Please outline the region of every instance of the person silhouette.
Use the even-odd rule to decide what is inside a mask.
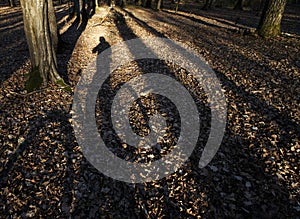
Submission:
[[[97,53],[97,55],[98,55],[105,50],[110,47],[110,45],[105,39],[102,35],[99,39],[100,42],[99,43],[96,47],[94,47],[92,51],[93,53]]]

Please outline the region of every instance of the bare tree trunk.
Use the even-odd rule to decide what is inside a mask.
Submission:
[[[145,7],[147,8],[151,8],[151,6],[152,0],[145,0]]]
[[[280,27],[282,18],[286,3],[286,0],[267,0],[264,7],[261,18],[260,23],[258,27],[258,32],[260,36],[267,37],[274,37],[279,35],[281,31],[280,32]]]
[[[110,0],[109,2],[109,6],[112,7],[116,6],[115,5],[115,0]]]
[[[14,0],[9,0],[9,3],[10,7],[15,7],[16,5]]]
[[[223,6],[224,2],[220,0],[215,0],[215,4],[214,2],[215,6],[215,7],[222,8],[224,5]]]
[[[135,0],[135,4],[139,6],[143,5],[142,4],[142,0]]]
[[[238,0],[234,7],[234,10],[243,10],[243,0]]]
[[[260,2],[259,6],[258,11],[261,11],[264,7],[265,3],[266,5],[266,0],[260,0]]]
[[[81,21],[79,20],[81,19],[85,21],[88,19],[88,14],[86,9],[86,5],[87,1],[85,0],[73,0],[74,4],[73,13],[72,11],[73,16],[76,15],[76,16],[77,21]]]
[[[213,6],[214,0],[206,0],[204,6],[203,5],[202,10],[208,10],[212,8]]]
[[[80,5],[82,20],[86,21],[87,19],[88,21],[88,12],[87,14],[86,6],[87,0],[80,0]]]
[[[126,7],[127,3],[127,1],[125,0],[121,0],[121,7],[124,8]]]
[[[22,10],[23,12],[24,28],[29,49],[32,68],[27,85],[27,90],[31,91],[40,87],[41,86],[46,86],[49,81],[54,82],[63,81],[59,75],[57,69],[57,64],[55,50],[57,46],[57,26],[54,11],[52,0],[21,0]]]
[[[179,6],[180,2],[180,0],[177,0],[176,4],[175,13],[179,12],[178,11]]]
[[[161,10],[162,2],[162,0],[158,0],[157,3],[157,7],[156,8],[157,10]]]
[[[80,19],[80,0],[73,0],[74,2],[73,15],[76,15],[77,19]]]

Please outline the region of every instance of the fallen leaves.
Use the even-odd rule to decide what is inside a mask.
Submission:
[[[299,181],[300,152],[299,137],[299,40],[282,38],[267,41],[251,36],[242,36],[226,30],[226,26],[219,28],[204,25],[178,15],[139,9],[129,9],[136,18],[127,16],[125,11],[111,12],[100,26],[93,26],[97,20],[90,25],[82,34],[69,32],[64,37],[65,41],[77,42],[70,59],[64,54],[58,54],[58,62],[68,70],[68,77],[72,86],[77,83],[82,70],[95,56],[91,51],[98,44],[99,36],[104,36],[111,45],[134,36],[147,37],[159,34],[186,43],[201,54],[214,69],[222,83],[228,104],[228,113],[226,133],[219,152],[210,165],[198,170],[197,163],[205,142],[205,136],[200,136],[200,142],[189,161],[173,175],[156,182],[133,185],[112,180],[95,170],[83,156],[72,131],[70,106],[72,99],[71,95],[53,85],[41,92],[37,92],[32,95],[21,97],[14,93],[21,93],[24,87],[24,74],[30,70],[30,65],[21,56],[22,63],[10,61],[6,71],[14,74],[5,74],[2,81],[0,93],[0,175],[0,214],[9,217],[77,217],[138,218],[241,217],[296,217],[299,213],[300,194]],[[161,144],[155,152],[143,151],[142,155],[131,153],[131,147],[125,143],[113,151],[128,160],[133,159],[155,159],[164,148]],[[112,77],[111,86],[116,87],[139,71],[136,62],[122,68]],[[191,76],[178,69],[178,78],[200,97],[203,92],[198,88],[192,88],[196,85]],[[148,131],[135,102],[134,120],[139,131]],[[142,100],[147,105],[154,98],[148,97]],[[20,38],[24,38],[20,44],[23,50],[25,37],[20,33]],[[170,132],[178,130],[175,122],[174,127],[168,128]],[[158,110],[149,108],[148,116]],[[148,22],[146,26],[135,18]],[[209,119],[202,115],[205,125]],[[119,20],[127,28],[121,29]],[[0,57],[2,63],[9,59]],[[107,133],[107,138],[111,138],[113,133]],[[197,102],[205,102],[205,96]],[[103,122],[99,112],[99,121]],[[201,18],[193,14],[193,18]],[[174,65],[169,68],[177,69]]]

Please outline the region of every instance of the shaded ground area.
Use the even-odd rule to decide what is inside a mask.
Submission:
[[[189,13],[192,18],[194,14],[195,15],[202,16],[202,20],[204,18],[212,19],[219,23],[236,27],[240,27],[255,28],[258,26],[261,14],[262,13],[258,11],[254,11],[244,10],[245,11],[238,10],[234,10],[223,8],[215,8],[211,10],[200,10],[202,6],[200,3],[200,5],[195,3],[193,4],[187,3],[179,5],[179,11]],[[300,13],[299,15],[300,6],[295,4],[296,5],[289,5],[286,7],[284,15],[282,20],[282,24],[281,28],[283,32],[287,32],[287,33],[300,35]],[[165,8],[169,10],[173,10],[176,8],[176,4],[166,3]]]
[[[58,17],[62,38],[66,42],[58,56],[60,69],[73,87],[76,85],[83,70],[104,49],[121,41],[139,37],[166,37],[183,43],[203,56],[216,73],[222,84],[228,105],[228,111],[226,132],[219,151],[209,166],[199,170],[197,166],[205,141],[205,136],[200,140],[191,158],[179,171],[160,181],[136,185],[119,182],[105,176],[92,167],[84,157],[77,143],[71,126],[72,120],[70,112],[72,101],[72,95],[52,85],[41,92],[26,96],[17,95],[24,89],[24,75],[31,68],[27,61],[28,53],[20,22],[20,10],[4,8],[8,13],[0,17],[0,28],[16,37],[22,46],[16,47],[9,41],[1,45],[1,70],[0,109],[0,213],[6,217],[74,217],[93,218],[97,217],[120,218],[189,218],[199,216],[206,218],[236,217],[241,218],[296,218],[300,213],[299,160],[300,147],[299,142],[300,125],[299,108],[300,40],[296,37],[283,37],[267,40],[233,31],[236,26],[226,15],[226,10],[219,14],[219,10],[197,14],[180,13],[176,15],[171,11],[156,12],[139,8],[109,10],[104,7],[85,24],[68,21],[66,8]],[[207,104],[200,87],[195,87],[190,74],[169,63],[145,62],[132,62],[117,70],[107,83],[108,87],[107,97],[116,92],[116,86],[127,81],[133,76],[153,70],[160,71],[168,69],[189,89],[195,92],[198,108],[203,109],[202,122],[203,127],[210,127],[205,108]],[[108,140],[108,146],[121,158],[127,146],[117,145]],[[287,32],[293,31],[293,23],[287,23]],[[6,30],[14,23],[21,26],[16,29]],[[101,103],[110,104],[109,98],[100,98]],[[105,125],[100,112],[99,125]],[[8,37],[1,35],[1,39],[12,40]],[[9,57],[2,54],[15,54]],[[12,20],[7,19],[12,14]]]

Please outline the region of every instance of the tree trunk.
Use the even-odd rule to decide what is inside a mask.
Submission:
[[[80,0],[73,0],[74,2],[73,16],[74,15],[76,15],[77,19],[80,19]]]
[[[73,0],[74,4],[74,8],[72,13],[74,17],[75,14],[76,16],[76,18],[79,23],[80,19],[82,19],[84,21],[88,20],[88,14],[86,9],[86,5],[87,1],[85,0]]]
[[[219,0],[215,0],[214,6],[220,8],[222,8],[224,3],[223,1]]]
[[[127,1],[125,0],[121,0],[121,7],[124,8],[126,7],[127,3]]]
[[[264,7],[261,18],[258,28],[258,34],[263,37],[274,37],[279,35],[281,31],[280,32],[280,27],[283,14],[286,3],[286,0],[267,0]]]
[[[14,0],[9,0],[9,3],[10,7],[15,7],[16,5]]]
[[[208,10],[212,8],[213,6],[213,2],[214,4],[213,0],[206,0],[204,6],[203,5],[202,10]]]
[[[260,2],[259,6],[258,11],[261,11],[264,7],[266,3],[266,0],[260,0]]]
[[[243,0],[238,0],[234,7],[234,10],[243,10]]]
[[[138,6],[141,6],[142,4],[142,0],[135,0],[135,4]]]
[[[145,3],[145,7],[147,8],[151,8],[151,6],[152,0],[146,0]]]
[[[179,12],[178,11],[179,6],[180,2],[180,0],[177,0],[176,4],[175,13]]]
[[[32,70],[30,74],[25,88],[29,91],[39,88],[41,86],[46,86],[49,81],[54,82],[63,82],[59,75],[57,71],[57,64],[55,50],[57,46],[57,26],[54,11],[52,0],[21,0],[22,10],[23,12],[24,28],[28,46],[29,48]]]
[[[80,0],[80,6],[82,18],[83,22],[84,21],[88,20],[88,12],[87,14],[86,6],[87,0]]]
[[[158,0],[157,3],[157,7],[156,8],[157,10],[161,10],[162,2],[162,0]]]

